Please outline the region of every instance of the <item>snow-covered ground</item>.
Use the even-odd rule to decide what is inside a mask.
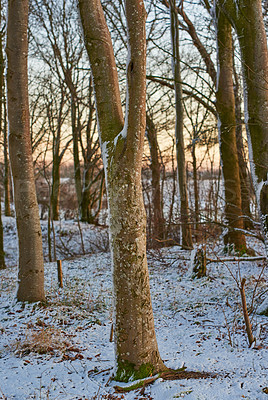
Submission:
[[[239,291],[230,271],[236,276],[246,277],[246,292],[248,305],[251,305],[252,297],[257,280],[259,283],[254,295],[254,310],[267,295],[267,268],[259,280],[264,261],[213,262],[208,265],[208,277],[192,281],[189,274],[190,253],[175,247],[149,252],[148,259],[156,332],[161,355],[167,366],[176,369],[184,365],[190,371],[205,371],[216,374],[216,378],[168,381],[158,380],[146,387],[142,395],[141,389],[125,394],[116,394],[114,388],[117,383],[111,380],[114,362],[113,344],[110,340],[112,316],[112,293],[111,262],[109,253],[104,251],[108,235],[104,228],[92,228],[82,224],[84,247],[87,255],[73,258],[81,249],[81,236],[75,222],[56,223],[56,232],[62,231],[62,238],[73,253],[72,258],[63,262],[64,288],[59,290],[57,284],[57,269],[55,263],[46,263],[45,270],[47,302],[43,304],[19,304],[14,302],[16,287],[16,248],[14,218],[4,218],[6,248],[8,268],[0,272],[0,398],[21,400],[32,399],[53,400],[90,399],[144,399],[165,400],[183,398],[190,400],[234,400],[238,399],[263,400],[268,399],[268,318],[254,313],[252,317],[253,332],[257,339],[255,347],[249,350],[244,325]],[[207,252],[210,259],[224,258],[218,245],[207,244]],[[250,245],[263,254],[263,247],[252,239]],[[46,234],[45,221],[42,229]]]

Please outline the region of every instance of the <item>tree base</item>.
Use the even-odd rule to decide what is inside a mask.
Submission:
[[[117,363],[117,368],[114,380],[119,382],[123,382],[128,383],[126,382],[133,381],[143,379],[150,376],[154,373],[156,373],[159,371],[155,371],[155,367],[151,364],[149,363],[143,364],[137,369],[134,364],[127,361],[121,361]]]

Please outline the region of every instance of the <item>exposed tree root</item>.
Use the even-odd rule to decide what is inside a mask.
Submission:
[[[215,378],[216,374],[205,372],[192,371],[178,370],[174,370],[170,369],[152,377],[147,378],[139,381],[132,385],[123,387],[117,386],[114,387],[116,393],[124,393],[139,389],[143,389],[147,386],[153,383],[160,378],[163,380],[171,380],[194,379],[198,379]]]

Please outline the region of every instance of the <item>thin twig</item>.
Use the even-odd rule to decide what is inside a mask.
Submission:
[[[249,343],[249,347],[251,347],[255,340],[255,339],[252,332],[252,326],[249,318],[246,301],[245,288],[246,279],[244,277],[241,281],[241,285],[240,290],[242,304],[244,317],[246,327],[246,331],[248,336]]]

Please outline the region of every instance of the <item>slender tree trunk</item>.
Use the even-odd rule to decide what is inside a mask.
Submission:
[[[97,158],[98,147],[95,140],[93,140],[95,129],[92,130],[93,111],[94,107],[92,99],[93,90],[92,85],[92,77],[90,77],[89,86],[89,95],[88,99],[89,103],[89,112],[87,124],[86,135],[87,140],[85,150],[81,145],[84,162],[84,166],[82,184],[82,189],[80,207],[80,217],[82,221],[92,224],[97,223],[97,218],[101,208],[104,184],[104,171],[97,171],[98,156]],[[96,202],[97,206],[96,213],[94,210]]]
[[[14,196],[19,247],[19,267],[17,299],[20,301],[41,301],[45,299],[44,288],[44,272],[41,231],[35,186],[31,145],[29,121],[28,88],[27,63],[28,45],[27,31],[28,21],[28,0],[8,0],[8,9],[7,40],[6,50],[7,54],[7,83],[8,105],[9,133],[9,147],[14,189]]]
[[[73,145],[73,149],[74,171],[74,175],[76,192],[78,204],[79,209],[80,207],[82,196],[82,189],[81,174],[81,170],[79,154],[79,135],[78,128],[79,130],[78,124],[77,111],[76,107],[75,100],[73,97],[73,94],[71,94],[72,99],[71,100],[71,113],[72,125]]]
[[[195,137],[194,139],[192,149],[193,169],[193,175],[194,191],[194,195],[195,215],[195,230],[198,231],[199,227],[199,193],[198,184],[197,169],[196,150]]]
[[[80,206],[80,215],[81,221],[89,223],[93,223],[93,222],[90,217],[90,212],[89,208],[90,200],[90,170],[89,165],[84,164],[83,181],[83,186],[81,199]]]
[[[157,132],[153,120],[147,113],[146,118],[146,134],[149,145],[151,158],[151,164],[150,166],[152,174],[152,194],[153,216],[152,226],[153,226],[152,234],[153,238],[153,245],[158,246],[160,241],[165,239],[165,222],[163,212],[163,201],[161,191],[160,178],[160,165],[158,151]]]
[[[225,243],[228,247],[233,246],[238,252],[245,252],[246,248],[246,243],[244,235],[242,232],[243,226],[243,222],[241,208],[241,197],[239,169],[236,141],[235,99],[233,88],[233,57],[231,25],[221,10],[217,6],[216,11],[216,25],[218,53],[218,66],[219,70],[216,96],[219,119],[219,137],[222,169],[223,173],[225,194],[225,214],[229,228],[227,233],[224,238]]]
[[[1,129],[1,133],[3,133],[4,157],[4,182],[5,204],[5,216],[11,216],[10,203],[10,179],[9,166],[8,153],[7,128],[6,117],[7,119],[6,112],[6,101],[4,91],[4,79],[5,63],[3,54],[3,50],[2,33],[0,33],[0,41],[1,39],[0,48],[0,82],[1,110],[0,109],[1,115],[0,119]],[[0,14],[2,11],[2,3],[0,0]],[[1,13],[0,18],[2,20],[2,15]]]
[[[4,93],[4,61],[2,45],[2,34],[0,34],[0,132],[2,136],[3,128],[3,113]],[[4,247],[3,238],[3,232],[2,215],[1,198],[1,194],[0,196],[0,269],[4,269],[5,267]],[[0,3],[0,26],[1,24],[2,14],[1,16],[2,7],[1,0]]]
[[[179,188],[180,206],[182,229],[182,246],[186,248],[193,248],[191,229],[189,222],[189,211],[187,187],[187,182],[185,160],[185,155],[183,131],[183,111],[182,92],[179,49],[179,29],[178,18],[175,0],[170,0],[170,20],[171,30],[172,52],[172,62],[174,82],[175,96],[176,121],[175,124],[176,147],[177,163],[177,168]]]
[[[8,138],[7,119],[6,104],[4,101],[4,126],[3,130],[4,138],[4,186],[5,206],[5,216],[11,216],[10,197],[11,188],[10,181],[10,169],[8,151]]]
[[[245,151],[243,143],[242,117],[241,104],[241,99],[239,91],[239,82],[235,67],[234,68],[234,72],[235,82],[234,86],[235,102],[236,128],[236,142],[238,157],[239,169],[240,177],[241,197],[241,201],[242,213],[245,218],[243,218],[244,224],[244,229],[252,229],[253,227],[252,216],[250,208],[251,198],[251,183],[246,162]],[[234,53],[233,58],[234,60]]]
[[[6,268],[5,261],[4,243],[3,226],[2,220],[2,216],[1,203],[0,204],[0,270]],[[0,199],[1,201],[1,197],[0,195]]]
[[[51,219],[55,220],[59,220],[59,207],[60,187],[60,167],[61,159],[58,154],[57,156],[55,153],[53,157],[52,174],[51,197],[50,202],[51,200]]]
[[[64,123],[65,119],[64,104],[65,106],[65,91],[63,87],[61,87],[61,98],[58,110],[57,121],[56,127],[54,126],[53,121],[53,104],[49,103],[47,107],[47,113],[50,129],[52,133],[53,137],[53,141],[52,154],[53,158],[52,169],[52,180],[50,198],[50,212],[51,220],[59,220],[59,211],[60,189],[60,170],[62,159],[68,147],[69,143],[68,141],[65,145],[61,151],[61,135],[62,127]]]
[[[141,186],[141,167],[146,120],[145,111],[146,85],[145,60],[146,56],[145,35],[145,11],[143,2],[139,0],[127,0],[125,4],[128,29],[129,53],[127,68],[127,79],[128,91],[125,125],[124,124],[117,73],[111,40],[104,16],[100,0],[79,0],[79,4],[86,46],[90,61],[93,76],[103,160],[106,171],[106,181],[109,205],[111,249],[112,253],[115,308],[115,335],[116,367],[115,376],[117,380],[127,381],[131,378],[144,377],[165,368],[159,354],[156,339],[150,293],[146,252],[146,219]]]
[[[253,229],[254,227],[253,223],[253,219],[250,207],[251,201],[251,183],[245,158],[245,154],[243,142],[242,129],[241,125],[238,125],[238,119],[236,118],[237,123],[236,128],[236,141],[238,156],[239,167],[240,177],[241,199],[241,207],[243,216],[244,226],[245,229]]]

